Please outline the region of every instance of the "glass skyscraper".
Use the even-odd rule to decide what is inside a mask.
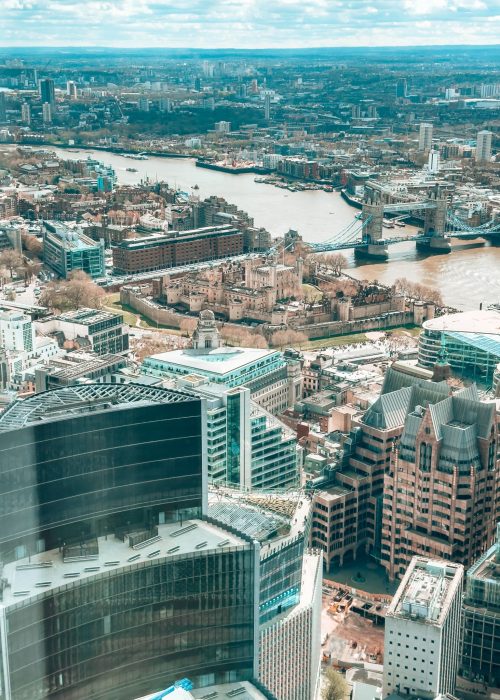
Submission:
[[[258,629],[258,554],[253,541],[243,533],[232,532],[207,519],[207,489],[204,451],[205,401],[188,394],[140,385],[92,384],[53,390],[13,404],[0,418],[0,540],[2,567],[0,595],[0,676],[2,695],[7,700],[34,700],[51,697],[66,700],[121,700],[162,689],[181,677],[189,677],[197,687],[254,677]]]

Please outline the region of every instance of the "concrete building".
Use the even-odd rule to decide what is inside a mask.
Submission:
[[[460,666],[460,675],[470,682],[476,684],[478,692],[483,693],[485,685],[491,688],[500,688],[500,525],[497,524],[496,543],[467,571],[462,613],[462,638],[463,642]]]
[[[104,241],[95,242],[79,229],[72,229],[61,223],[45,221],[43,231],[43,254],[44,262],[50,267],[61,277],[66,279],[70,273],[76,270],[82,270],[94,279],[105,277]]]
[[[73,100],[77,100],[77,86],[75,82],[71,80],[66,82],[66,93],[68,97]]]
[[[498,456],[499,438],[498,418],[495,402],[480,402],[476,387],[472,386],[448,396],[448,385],[444,382],[427,388],[423,386],[400,390],[388,395],[389,408],[404,425],[399,442],[391,451],[389,468],[384,475],[384,491],[381,560],[391,579],[402,576],[414,555],[423,555],[458,562],[468,567],[492,544],[500,503],[499,481],[500,463]]]
[[[281,413],[296,400],[300,397],[301,387],[300,364],[295,362],[287,363],[281,352],[274,350],[232,347],[222,347],[213,312],[208,309],[201,312],[198,328],[193,337],[194,347],[152,355],[144,360],[142,367],[145,374],[161,377],[176,377],[195,373],[204,377],[217,384],[224,384],[227,388],[248,387],[253,400],[272,414]],[[204,342],[199,342],[201,336]]]
[[[42,119],[44,124],[48,124],[52,123],[52,112],[53,108],[50,102],[44,102],[42,106]]]
[[[500,361],[500,312],[495,310],[478,310],[446,315],[425,321],[419,340],[419,366],[432,369],[438,360],[440,353],[445,349],[448,362],[453,372],[458,376],[473,380],[482,385],[492,387],[494,370]]]
[[[224,134],[226,134],[230,133],[231,129],[231,123],[227,121],[220,121],[215,123],[215,131]]]
[[[14,310],[2,309],[0,306],[0,346],[8,351],[25,352],[32,352],[35,348],[35,328],[30,318],[22,313]]]
[[[36,322],[36,330],[45,336],[52,335],[58,339],[61,345],[69,349],[76,349],[89,350],[99,355],[123,353],[129,350],[129,341],[128,328],[124,323],[122,314],[82,307],[75,311],[69,311],[54,317]]]
[[[21,106],[21,118],[23,123],[29,126],[31,122],[31,107],[29,103],[25,102],[23,102]]]
[[[421,123],[419,129],[419,142],[418,147],[419,151],[429,151],[432,147],[433,125],[429,123]]]
[[[35,369],[35,391],[39,393],[51,389],[74,385],[79,383],[102,382],[113,382],[116,378],[116,373],[127,365],[127,359],[121,355],[110,354],[98,355],[94,353],[73,351],[64,356],[52,358],[48,361]]]
[[[460,616],[463,581],[463,567],[458,564],[414,556],[386,614],[384,642],[384,675],[383,698],[395,692],[403,696],[413,696],[421,698],[435,698],[438,694],[454,693],[459,660],[460,642]]]
[[[478,132],[477,137],[476,154],[475,158],[476,162],[490,162],[491,158],[491,153],[492,139],[493,133],[487,130],[482,130]]]

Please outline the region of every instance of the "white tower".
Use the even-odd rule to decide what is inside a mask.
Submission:
[[[477,137],[476,156],[476,162],[489,162],[491,159],[492,132],[486,130],[478,131]]]

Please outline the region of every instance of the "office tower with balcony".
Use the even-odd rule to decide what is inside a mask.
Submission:
[[[386,614],[384,641],[384,673],[383,698],[395,693],[406,696],[432,699],[454,693],[459,660],[461,600],[463,583],[463,567],[458,564],[414,556]]]
[[[2,565],[0,593],[0,673],[4,700],[50,699],[79,700],[120,700],[163,689],[179,678],[188,677],[196,687],[250,679],[258,674],[259,562],[258,546],[248,535],[224,528],[206,517],[208,502],[204,449],[205,403],[193,395],[140,385],[87,384],[48,391],[13,404],[0,416],[0,554]]]
[[[391,453],[389,470],[385,472],[381,560],[390,578],[399,578],[404,574],[414,554],[461,563],[468,568],[492,543],[499,510],[499,421],[495,403],[481,401],[474,385],[447,396],[440,392],[439,386],[448,387],[444,382],[431,388],[413,387],[409,396],[405,398],[405,389],[391,395],[391,411],[399,414],[404,425],[399,442]]]
[[[428,151],[432,148],[433,125],[429,123],[421,123],[419,129],[419,142],[418,147],[419,151]]]
[[[476,154],[475,158],[476,162],[483,162],[485,163],[490,162],[491,158],[492,148],[492,132],[487,130],[482,130],[478,132],[477,137]]]

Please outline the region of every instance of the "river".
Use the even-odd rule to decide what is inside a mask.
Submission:
[[[221,196],[250,214],[254,219],[255,225],[264,227],[275,236],[282,235],[290,228],[297,230],[306,241],[322,242],[333,237],[352,222],[357,212],[343,200],[338,192],[328,193],[321,191],[290,192],[270,185],[255,183],[253,174],[235,175],[196,167],[193,159],[183,159],[152,157],[145,161],[128,159],[116,154],[104,151],[53,149],[61,157],[76,159],[91,156],[113,166],[121,184],[136,184],[145,178],[164,180],[171,185],[189,193],[193,192],[204,198],[213,195]],[[416,252],[414,242],[405,242],[391,246],[389,261],[381,263],[355,261],[352,249],[343,251],[349,262],[349,274],[360,279],[377,280],[382,283],[391,284],[399,277],[405,277],[440,290],[446,303],[462,310],[477,308],[480,303],[500,303],[500,247],[479,240],[472,242],[452,241],[453,251],[447,255],[423,255]],[[390,237],[410,235],[415,229],[408,226],[403,229],[391,229]],[[127,172],[126,167],[134,167],[138,172]],[[200,189],[193,191],[194,184]]]

